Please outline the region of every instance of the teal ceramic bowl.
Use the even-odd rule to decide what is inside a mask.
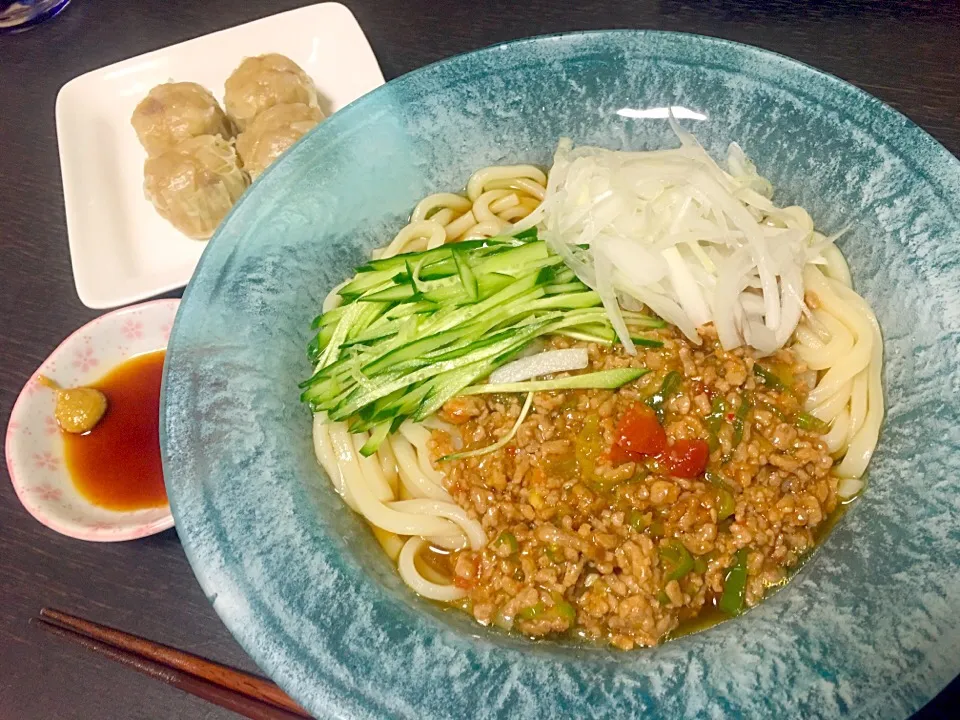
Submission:
[[[671,33],[623,31],[543,37],[501,45],[438,63],[393,81],[337,113],[299,143],[246,194],[207,249],[183,300],[168,350],[162,417],[163,465],[177,528],[198,579],[225,624],[265,672],[320,718],[813,717],[904,718],[928,701],[960,671],[960,194],[960,163],[908,119],[850,85],[783,57],[721,40]],[[417,200],[429,192],[462,187],[472,170],[492,163],[548,162],[559,136],[612,148],[649,149],[676,144],[664,120],[619,111],[673,106],[694,110],[704,119],[682,121],[714,153],[736,139],[777,187],[778,201],[806,206],[824,230],[854,227],[842,240],[858,288],[874,306],[885,334],[887,418],[866,493],[791,584],[743,617],[653,649],[625,653],[531,641],[482,629],[466,617],[421,600],[408,591],[365,527],[341,502],[314,460],[308,411],[298,403],[296,382],[310,371],[305,355],[310,323],[327,291],[399,228]]]

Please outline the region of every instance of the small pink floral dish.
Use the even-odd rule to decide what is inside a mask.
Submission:
[[[113,368],[132,357],[166,348],[180,299],[162,299],[126,307],[101,316],[79,329],[62,342],[29,379],[14,405],[6,433],[5,453],[9,475],[21,503],[40,522],[59,533],[82,540],[108,542],[141,538],[172,527],[174,522],[169,506],[131,511],[115,511],[94,506],[77,491],[65,465],[64,446],[60,430],[54,418],[55,394],[37,381],[41,374],[66,387],[86,385],[96,382]]]

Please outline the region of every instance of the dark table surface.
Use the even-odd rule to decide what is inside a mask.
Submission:
[[[745,0],[616,2],[545,0],[511,2],[436,0],[345,0],[363,27],[388,80],[435,60],[500,41],[541,33],[594,28],[651,28],[688,31],[740,41],[783,53],[854,83],[906,114],[954,153],[960,155],[960,2],[825,0],[817,2],[752,2]],[[174,530],[135,542],[96,545],[61,537],[37,523],[20,506],[0,462],[0,704],[0,720],[122,718],[226,718],[234,715],[101,659],[27,625],[44,604],[57,607],[253,671],[254,666],[224,628],[198,586]],[[295,0],[252,0],[216,3],[187,0],[75,0],[62,16],[27,33],[0,38],[0,398],[3,426],[23,382],[64,336],[99,313],[80,304],[71,278],[54,123],[54,102],[59,87],[77,75],[115,61],[304,4]],[[960,704],[960,682],[956,681],[917,716],[922,718],[953,717]]]

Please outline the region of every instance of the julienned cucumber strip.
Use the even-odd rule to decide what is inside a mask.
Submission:
[[[390,422],[384,422],[374,427],[368,439],[360,449],[360,453],[365,457],[369,457],[375,453],[379,446],[388,435],[390,430]]]
[[[413,416],[415,421],[421,421],[438,410],[449,400],[461,392],[463,388],[476,380],[488,375],[498,364],[494,358],[476,362],[438,377],[435,388],[424,401]]]
[[[360,274],[341,288],[337,293],[343,298],[356,297],[376,286],[390,280],[398,281],[405,269],[399,268]]]
[[[454,246],[459,251],[464,251],[478,249],[486,246],[487,241],[481,240],[476,240],[444,245],[431,250],[409,253],[403,253],[387,258],[372,260],[359,267],[357,271],[359,276],[374,272],[394,270],[404,271],[406,267],[406,261],[411,257],[415,256],[418,260],[422,260],[427,264],[448,259],[452,256]]]
[[[627,325],[638,328],[649,329],[660,329],[666,327],[666,322],[657,317],[641,313],[629,311],[623,311],[622,314]]]
[[[326,348],[320,358],[318,362],[321,368],[331,364],[335,358],[332,354],[338,350],[345,339],[351,325],[361,313],[362,309],[360,306],[353,306],[346,312],[341,317]]]
[[[479,300],[480,294],[478,283],[476,276],[471,268],[467,259],[462,253],[454,253],[454,259],[457,269],[459,277],[467,298],[471,302],[475,302]]]
[[[526,231],[515,236],[497,236],[493,238],[463,241],[455,243],[446,244],[432,250],[409,253],[403,253],[387,258],[371,260],[357,269],[358,276],[366,273],[395,269],[404,270],[407,257],[416,256],[425,260],[425,266],[442,263],[450,259],[454,253],[462,253],[470,251],[477,251],[482,253],[490,251],[498,251],[504,248],[513,247],[532,241],[536,241],[536,231]],[[450,274],[455,274],[455,268],[451,268]]]
[[[373,380],[365,386],[357,386],[355,390],[342,399],[338,398],[329,409],[329,415],[331,420],[345,420],[369,403],[387,395],[404,386],[422,382],[430,378],[439,377],[448,372],[461,370],[466,366],[492,362],[489,358],[496,358],[505,353],[519,350],[538,334],[536,330],[518,334],[517,339],[508,339],[494,345],[489,346],[469,355],[451,360],[433,363],[412,372],[389,372]],[[470,376],[463,384],[455,389],[454,393],[467,384],[484,375]],[[501,363],[497,362],[485,372],[490,372]]]
[[[461,394],[468,395],[500,393],[537,392],[571,389],[615,389],[635,380],[649,372],[646,368],[619,368],[548,380],[528,381],[509,383],[476,385],[465,388]]]

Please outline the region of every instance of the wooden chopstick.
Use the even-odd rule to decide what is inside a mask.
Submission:
[[[43,608],[36,624],[53,633],[156,679],[255,720],[288,720],[313,717],[274,684],[262,678],[200,657],[183,651],[52,609]]]

